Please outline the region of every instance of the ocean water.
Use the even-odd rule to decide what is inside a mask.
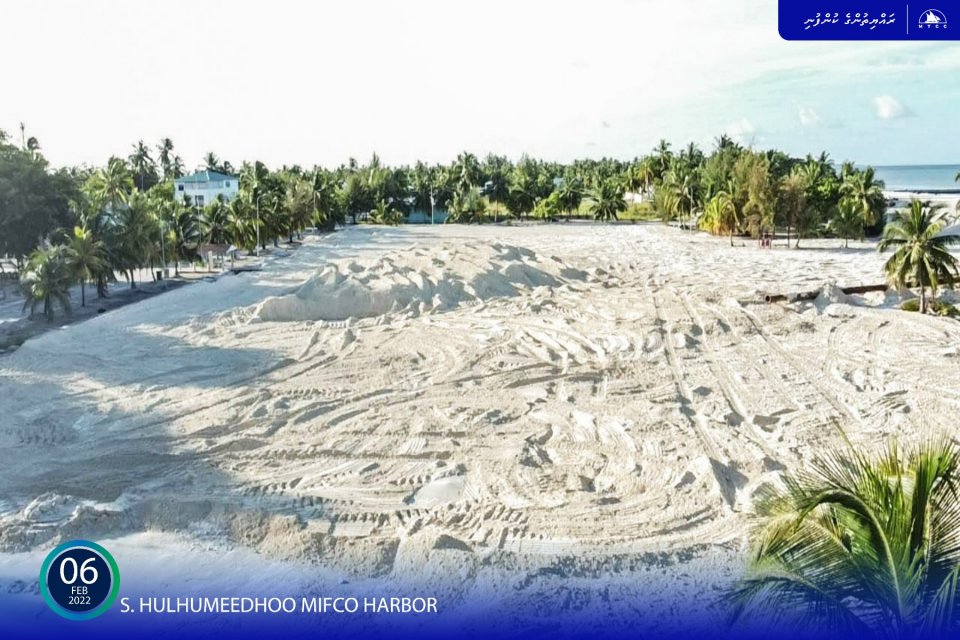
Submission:
[[[960,165],[907,165],[905,166],[875,166],[876,177],[884,181],[886,189],[893,190],[935,192],[933,193],[949,192],[960,193],[960,182],[954,181],[960,169]]]

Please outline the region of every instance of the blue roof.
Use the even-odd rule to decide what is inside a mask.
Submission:
[[[189,183],[201,183],[237,179],[237,176],[211,171],[201,171],[188,176],[184,176],[175,180],[176,182]]]

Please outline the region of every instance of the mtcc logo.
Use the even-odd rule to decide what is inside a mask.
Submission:
[[[940,10],[930,9],[921,13],[918,23],[918,28],[923,29],[947,29],[947,20],[945,16]]]

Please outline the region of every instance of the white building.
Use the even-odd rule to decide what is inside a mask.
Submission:
[[[181,199],[185,196],[189,196],[192,206],[204,207],[221,195],[228,201],[237,195],[239,186],[239,177],[212,171],[202,171],[197,173],[179,178],[174,181],[175,197]]]

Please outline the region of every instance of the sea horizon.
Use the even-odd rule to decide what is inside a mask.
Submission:
[[[883,181],[887,191],[906,191],[936,193],[960,193],[960,184],[955,179],[960,170],[960,164],[919,164],[913,165],[906,164],[902,165],[872,165],[878,179]]]

